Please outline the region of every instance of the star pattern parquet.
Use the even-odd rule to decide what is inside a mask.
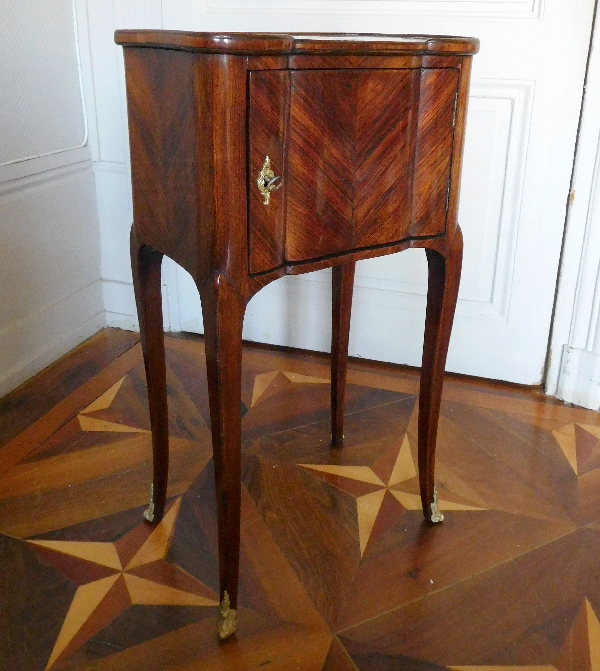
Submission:
[[[215,627],[218,581],[216,517],[203,346],[198,339],[167,338],[171,452],[168,509],[156,528],[142,522],[151,474],[151,447],[141,351],[137,344],[106,364],[16,435],[8,429],[0,454],[0,669],[23,671],[78,670],[112,671],[252,669],[348,671],[394,670],[517,671],[600,671],[600,414],[562,405],[528,390],[449,378],[445,387],[438,441],[437,479],[444,524],[431,526],[422,521],[416,471],[417,376],[409,371],[362,363],[349,364],[344,448],[330,448],[328,363],[325,357],[245,348],[243,375],[243,503],[239,630],[234,640],[218,645]],[[32,386],[31,399],[42,392]]]

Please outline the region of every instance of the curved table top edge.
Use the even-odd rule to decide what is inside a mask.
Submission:
[[[294,34],[278,33],[206,33],[186,31],[156,30],[116,30],[115,43],[128,47],[144,47],[167,48],[211,53],[247,55],[257,54],[266,55],[309,54],[349,54],[364,55],[429,54],[474,55],[479,49],[479,39],[468,37],[425,35],[349,34],[343,33],[298,33]]]

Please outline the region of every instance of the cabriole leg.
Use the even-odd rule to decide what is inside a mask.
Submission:
[[[241,395],[242,327],[246,301],[227,281],[222,274],[209,279],[200,289],[204,322],[207,372],[216,485],[220,579],[220,608],[218,620],[218,637],[224,639],[235,633],[239,567],[240,537],[241,475],[240,463],[241,417]]]
[[[355,269],[355,262],[350,262],[332,267],[332,336],[331,359],[331,407],[332,447],[341,446],[344,438],[343,429],[344,406],[348,353],[349,334]]]
[[[168,420],[165,355],[162,309],[161,282],[161,272],[162,254],[138,241],[132,227],[131,236],[131,260],[133,280],[147,382],[152,437],[153,457],[153,477],[150,496],[150,503],[143,517],[149,522],[155,523],[161,520],[164,512],[167,489],[169,458],[168,447]]]
[[[443,516],[438,510],[437,493],[434,479],[435,453],[444,371],[456,304],[461,273],[463,244],[460,228],[457,227],[456,233],[448,246],[446,257],[434,250],[426,249],[429,273],[426,319],[419,401],[418,434],[418,455],[420,486],[422,505],[425,518],[432,522],[442,522]]]

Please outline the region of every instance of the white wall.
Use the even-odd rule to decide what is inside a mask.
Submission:
[[[83,105],[74,10],[71,0],[57,0],[41,3],[37,0],[4,0],[0,5],[0,189],[0,380],[0,396],[8,392],[104,326],[105,320],[100,279],[98,218],[90,149],[87,145],[87,127]]]
[[[90,122],[89,139],[92,155],[97,193],[101,240],[101,278],[107,325],[130,330],[138,330],[129,258],[129,232],[132,220],[132,208],[124,76],[122,61],[122,49],[114,44],[114,32],[117,28],[134,27],[161,27],[161,0],[118,0],[108,3],[98,0],[78,0],[78,19],[88,117]],[[165,329],[179,330],[179,321],[170,319],[169,299],[174,300],[165,289]],[[166,277],[172,276],[171,287],[176,286],[174,265],[166,260],[163,271]]]

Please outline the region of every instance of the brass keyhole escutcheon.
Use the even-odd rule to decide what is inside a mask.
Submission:
[[[283,184],[283,176],[276,176],[271,168],[269,157],[267,155],[257,180],[257,185],[259,190],[263,197],[263,203],[265,206],[269,204],[270,196],[272,192],[278,190]]]

